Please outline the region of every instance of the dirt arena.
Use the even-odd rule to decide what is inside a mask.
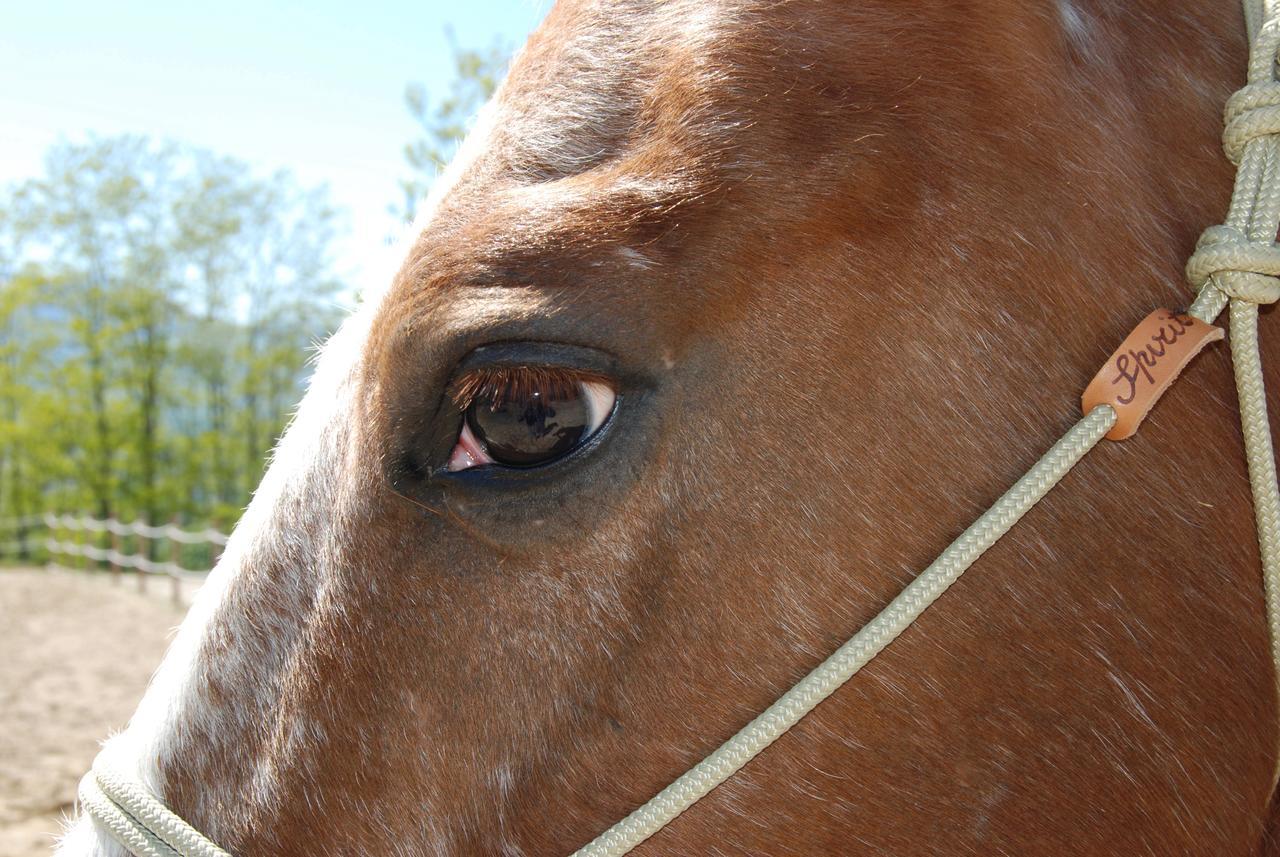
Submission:
[[[73,810],[77,782],[92,761],[100,740],[125,724],[186,608],[172,605],[168,580],[151,580],[147,593],[140,593],[132,576],[113,582],[109,574],[62,571],[0,569],[0,748],[0,857],[30,857],[49,854],[66,816]]]

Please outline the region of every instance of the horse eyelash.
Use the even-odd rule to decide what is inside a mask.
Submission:
[[[566,367],[518,365],[508,366],[483,367],[466,372],[450,386],[449,395],[458,409],[463,412],[476,401],[490,399],[495,410],[505,402],[526,400],[536,392],[552,399],[572,398],[582,382],[596,382],[614,386],[609,378],[599,373]]]

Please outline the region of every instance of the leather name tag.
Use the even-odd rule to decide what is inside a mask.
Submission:
[[[1116,410],[1119,419],[1105,437],[1114,441],[1131,437],[1159,398],[1196,354],[1210,343],[1224,338],[1224,330],[1186,315],[1162,308],[1151,313],[1131,332],[1089,384],[1082,397],[1082,408],[1086,414],[1099,404],[1109,404]]]

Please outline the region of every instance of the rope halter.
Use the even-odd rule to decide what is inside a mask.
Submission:
[[[1257,339],[1257,306],[1280,300],[1280,249],[1275,245],[1280,218],[1280,83],[1276,77],[1277,50],[1280,46],[1280,0],[1245,0],[1245,13],[1251,44],[1248,84],[1227,102],[1224,150],[1238,169],[1226,224],[1206,230],[1186,268],[1187,277],[1200,292],[1183,319],[1160,310],[1151,315],[1173,320],[1181,330],[1212,322],[1229,302],[1231,349],[1257,526],[1273,657],[1280,668],[1280,505]],[[640,807],[575,853],[575,857],[615,857],[629,852],[745,765],[890,644],[1118,423],[1117,404],[1105,402],[1086,407],[1087,412],[1040,460],[858,633],[720,747]],[[81,784],[81,806],[119,842],[141,857],[227,857],[226,853],[165,807],[145,787],[113,765],[104,754]],[[1172,353],[1177,336],[1165,333],[1159,356]],[[1221,338],[1221,331],[1213,327],[1211,338]],[[1195,355],[1182,346],[1186,361]]]
[[[1271,304],[1280,300],[1280,248],[1276,244],[1250,241],[1242,231],[1230,226],[1220,225],[1210,227],[1203,232],[1196,249],[1186,265],[1186,277],[1196,287],[1203,287],[1212,280],[1212,286],[1228,298],[1246,301],[1253,304]]]

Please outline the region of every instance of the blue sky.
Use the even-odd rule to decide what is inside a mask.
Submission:
[[[0,3],[0,179],[3,184],[39,174],[44,150],[62,136],[80,140],[89,134],[137,133],[193,144],[245,160],[264,173],[288,167],[306,184],[328,183],[333,201],[349,210],[349,233],[336,249],[340,273],[358,278],[362,263],[396,226],[386,207],[401,199],[395,181],[406,173],[401,148],[415,133],[401,98],[407,81],[423,81],[429,93],[444,93],[452,74],[444,27],[452,25],[461,46],[482,47],[497,38],[518,46],[543,17],[551,0],[463,0],[459,2],[284,2],[229,0],[217,3],[50,0]]]

